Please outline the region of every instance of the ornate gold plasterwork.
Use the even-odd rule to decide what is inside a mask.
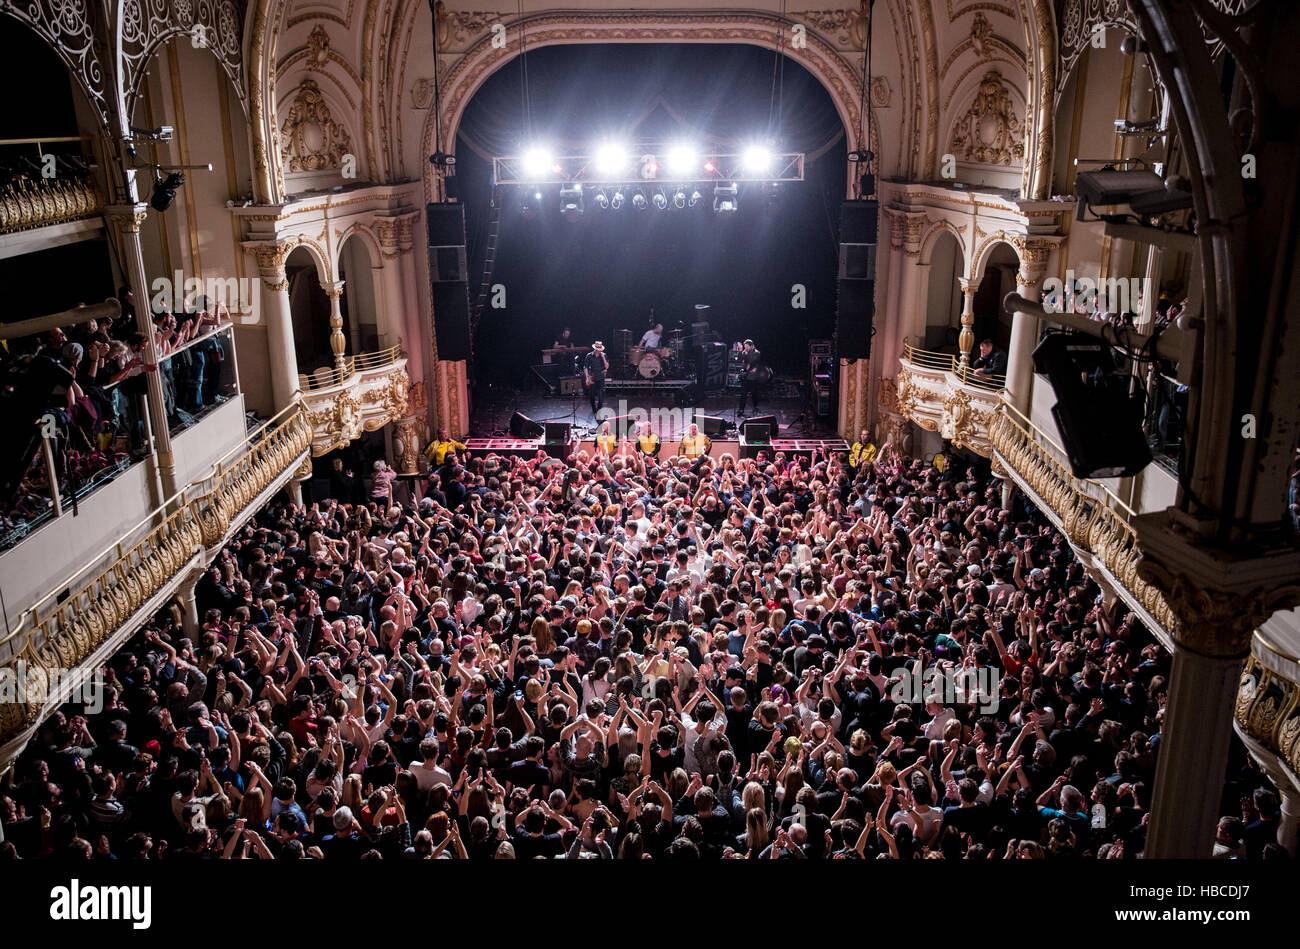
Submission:
[[[303,79],[280,131],[285,140],[281,152],[282,161],[289,172],[315,171],[340,167],[344,156],[351,151],[350,138],[346,128],[332,118],[328,105],[315,80]]]
[[[950,149],[959,159],[982,164],[1007,166],[1022,161],[1024,156],[1023,132],[1020,119],[1016,116],[1009,88],[995,69],[985,73],[971,105],[954,130]]]
[[[892,95],[893,91],[887,77],[882,75],[873,77],[871,84],[871,90],[872,104],[874,108],[889,108],[892,103]]]
[[[971,44],[976,54],[982,58],[985,54],[985,45],[993,33],[992,27],[986,16],[981,12],[976,12],[973,19],[970,35]]]
[[[1269,660],[1276,660],[1256,636],[1252,646],[1252,651],[1243,670],[1233,714],[1238,728],[1280,759],[1300,784],[1300,685],[1270,667]]]
[[[865,49],[868,22],[870,15],[867,10],[867,6],[864,2],[858,10],[841,9],[800,11],[789,15],[796,23],[805,21],[820,33],[831,38],[840,48]]]
[[[308,37],[308,52],[306,65],[307,69],[322,69],[328,64],[330,49],[330,40],[328,32],[321,23],[317,23]]]
[[[49,179],[22,176],[14,179],[0,188],[0,233],[10,233],[95,216],[103,207],[103,200],[91,180],[83,180],[69,176]]]

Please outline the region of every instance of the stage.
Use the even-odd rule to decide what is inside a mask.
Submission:
[[[682,394],[695,395],[695,390],[661,381],[639,384],[634,380],[611,380],[615,385],[607,387],[602,418],[629,416],[633,421],[646,420],[665,445],[677,442],[696,415],[721,420],[727,427],[722,437],[709,433],[716,446],[722,438],[729,438],[734,447],[739,423],[754,416],[775,416],[778,424],[777,438],[836,438],[834,415],[816,418],[813,404],[806,395],[806,384],[778,379],[764,387],[758,411],[750,405],[743,414],[739,413],[740,389],[729,389],[685,401]],[[471,437],[508,436],[511,417],[517,412],[538,423],[555,422],[572,424],[574,440],[590,442],[598,427],[585,394],[549,395],[543,387],[518,390],[486,385],[478,390],[471,417]]]

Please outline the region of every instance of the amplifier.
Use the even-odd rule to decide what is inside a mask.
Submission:
[[[833,356],[834,349],[832,340],[826,339],[809,340],[809,353],[810,357],[829,357]]]

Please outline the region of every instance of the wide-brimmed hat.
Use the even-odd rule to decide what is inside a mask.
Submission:
[[[593,350],[600,352],[604,351],[605,348],[603,342],[599,341],[595,341],[592,345]]]

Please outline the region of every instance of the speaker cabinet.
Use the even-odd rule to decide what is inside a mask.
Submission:
[[[721,342],[714,342],[701,345],[697,351],[697,379],[700,386],[706,391],[716,391],[725,388],[727,369],[727,345]]]
[[[515,438],[529,439],[542,438],[545,433],[545,427],[541,424],[516,411],[512,417],[509,424],[510,435]]]
[[[465,240],[464,206],[460,204],[430,203],[426,208],[430,276],[438,354],[439,360],[458,361],[469,359],[471,354],[470,309]]]

